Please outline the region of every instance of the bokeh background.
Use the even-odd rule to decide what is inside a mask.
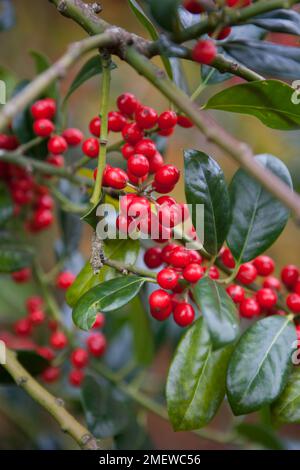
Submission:
[[[47,0],[13,0],[16,12],[16,26],[11,30],[0,34],[0,65],[11,71],[19,79],[31,79],[35,73],[34,64],[29,52],[33,50],[43,52],[53,61],[60,57],[69,43],[85,37],[83,30],[70,20],[61,16]],[[68,438],[62,437],[56,425],[36,406],[31,406],[30,416],[26,412],[26,407],[31,400],[15,389],[10,389],[9,396],[15,395],[18,406],[7,408],[8,392],[0,392],[0,449],[34,448],[38,439],[40,448],[72,448],[73,444]],[[300,177],[300,133],[272,131],[254,118],[230,113],[214,112],[215,118],[229,131],[239,139],[245,141],[253,148],[255,153],[270,153],[276,155],[289,166],[296,184]],[[118,69],[112,73],[111,109],[115,109],[115,102],[118,95],[126,91],[136,94],[139,100],[162,111],[168,108],[168,102],[144,79],[140,77],[125,63],[117,60]],[[213,146],[208,144],[200,133],[193,129],[186,130],[179,128],[171,138],[166,158],[182,169],[183,165],[182,151],[187,148],[196,148],[213,156],[223,168],[228,181],[237,168],[235,163]],[[145,421],[154,447],[162,449],[224,448],[223,444],[214,444],[189,433],[173,433],[168,423],[150,414],[141,414],[140,419]],[[69,105],[69,125],[78,127],[87,132],[89,120],[98,113],[99,103],[99,78],[94,77],[72,95]],[[276,260],[278,270],[285,264],[292,263],[300,265],[299,230],[291,220],[286,229],[268,253]],[[141,27],[129,9],[126,0],[101,0],[105,20],[147,37],[147,33]],[[48,247],[57,235],[56,227],[36,237],[36,241],[43,264],[47,268],[53,264],[53,255]],[[18,315],[19,302],[13,291],[14,285],[1,282],[0,291],[0,307],[9,311],[12,318]],[[168,364],[169,350],[167,346],[160,349],[152,369],[163,378],[166,373]],[[200,78],[200,70],[198,66],[190,63],[184,65],[191,92],[198,86]],[[300,436],[299,429],[295,426],[281,429],[280,433],[290,440],[289,446],[300,447],[296,441]],[[77,71],[88,57],[84,57],[61,82],[62,95],[66,92]],[[85,227],[81,245],[81,250],[84,256],[89,257],[90,241],[90,229]],[[206,98],[231,82],[210,86],[199,97],[199,104],[204,103]],[[225,406],[223,412],[213,424],[216,428],[226,428],[230,416]],[[184,200],[184,190],[182,181],[176,188],[175,196],[179,200]],[[283,35],[273,35],[269,40],[289,42],[289,38]],[[41,434],[41,429],[47,429],[47,432]]]

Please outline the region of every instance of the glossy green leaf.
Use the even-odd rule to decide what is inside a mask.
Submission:
[[[292,96],[295,90],[285,83],[275,80],[263,80],[240,84],[226,89],[218,93],[209,99],[205,106],[205,109],[213,109],[251,115],[256,117],[269,127],[282,130],[292,130],[300,128],[300,107],[292,103]]]
[[[227,242],[235,258],[241,262],[246,262],[251,260],[263,252],[274,243],[284,228],[289,218],[289,210],[266,190],[262,186],[262,185],[240,168],[234,176],[230,186],[230,194],[232,210],[232,220],[227,239]],[[264,154],[255,157],[256,161],[279,177],[291,189],[292,185],[291,177],[287,168],[281,161],[272,155]]]
[[[300,372],[299,367],[295,367],[293,371],[289,378],[288,382],[282,393],[273,405],[272,408],[272,413],[276,420],[280,422],[291,423],[300,423]]]
[[[279,438],[271,427],[260,424],[246,423],[242,423],[235,427],[235,431],[237,431],[238,435],[244,438],[251,443],[259,444],[258,445],[270,450],[284,450],[285,448],[284,444]]]
[[[126,402],[118,395],[110,384],[106,381],[98,379],[96,380],[93,376],[89,375],[84,380],[81,390],[81,397],[88,428],[92,434],[98,438],[111,438],[123,431],[127,424],[128,420],[128,414]]]
[[[120,277],[106,281],[92,288],[82,296],[76,304],[73,310],[73,321],[78,327],[84,330],[89,330],[93,325],[96,318],[96,314],[100,311],[104,313],[110,312],[118,309],[125,305],[137,295],[144,283],[146,279],[135,276],[128,276],[126,277]]]
[[[64,99],[65,103],[71,95],[82,85],[87,81],[93,77],[97,75],[102,73],[102,67],[101,60],[99,54],[91,57],[82,67],[76,76],[71,85]],[[111,61],[110,70],[116,68],[116,65]]]
[[[223,286],[208,277],[204,277],[195,285],[193,292],[195,300],[201,311],[204,317],[209,330],[212,343],[214,349],[217,349],[236,340],[239,333],[239,323],[236,306],[228,295]]]
[[[33,252],[31,248],[24,246],[20,245],[16,245],[8,243],[7,244],[1,243],[0,246],[0,272],[7,273],[11,273],[15,271],[19,270],[30,265],[32,261],[33,256]]]
[[[46,70],[51,66],[51,62],[47,56],[37,51],[32,50],[30,53],[35,63],[36,71],[37,74],[40,74]],[[43,92],[45,96],[50,97],[56,100],[58,99],[59,95],[58,83],[59,82],[55,81],[47,87]]]
[[[186,150],[184,153],[185,169],[185,191],[187,203],[193,205],[192,220],[196,229],[200,221],[197,222],[197,215],[196,204],[204,204],[204,247],[207,252],[213,255],[218,253],[227,235],[230,222],[230,205],[228,191],[223,172],[217,163],[210,157],[204,153],[196,150]]]
[[[149,0],[150,9],[151,13],[156,22],[163,28],[168,31],[173,31],[175,28],[178,21],[177,14],[178,8],[181,3],[181,0]]]
[[[231,346],[213,352],[208,331],[202,318],[199,318],[185,334],[180,342],[171,364],[168,376],[166,392],[167,399],[168,413],[173,427],[175,431],[191,430],[198,429],[208,424],[214,416],[222,403],[225,393],[225,381],[227,365],[231,351]]]
[[[129,321],[132,329],[133,335],[133,342],[134,356],[137,363],[141,365],[149,365],[153,359],[154,353],[154,341],[148,314],[146,312],[139,296],[137,296],[130,302],[129,307]]]
[[[8,191],[7,186],[2,183],[0,183],[0,226],[4,224],[8,220],[12,217],[13,213],[13,205],[12,200]]]
[[[279,396],[287,382],[290,370],[292,349],[296,338],[296,334],[294,325],[288,318],[280,316],[272,316],[259,321],[253,325],[242,335],[233,353],[229,363],[227,378],[227,384],[228,398],[232,409],[235,415],[240,415],[249,413],[258,410],[263,406],[271,403]]]
[[[66,292],[66,299],[68,304],[73,308],[83,294],[93,287],[116,276],[116,271],[112,268],[105,266],[102,268],[98,274],[94,274],[90,262],[87,262],[80,272],[77,276],[74,282]],[[103,243],[104,252],[106,256],[113,260],[120,261],[128,265],[134,265],[138,256],[140,246],[138,240],[126,239],[122,240],[108,240]]]
[[[31,375],[36,376],[40,374],[49,366],[49,362],[44,358],[38,354],[34,351],[28,350],[17,350],[17,357],[19,361],[22,365]],[[14,381],[7,371],[0,364],[0,384],[8,384],[15,383]]]

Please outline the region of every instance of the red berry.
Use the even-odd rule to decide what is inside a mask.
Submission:
[[[149,172],[152,174],[156,173],[164,164],[164,161],[162,155],[158,152],[156,152],[154,156],[150,159],[149,164]]]
[[[43,304],[43,299],[39,296],[32,296],[26,299],[26,308],[28,312],[29,313],[33,312],[37,310],[40,310]]]
[[[175,185],[168,186],[166,185],[161,185],[154,181],[152,184],[153,188],[153,190],[161,194],[165,194],[169,193],[174,189]]]
[[[28,318],[23,318],[15,322],[14,327],[15,333],[20,336],[26,336],[30,335],[32,330],[32,326]]]
[[[145,181],[147,179],[148,175],[149,174],[147,174],[142,177],[137,177],[134,175],[128,170],[127,169],[127,174],[130,182],[135,185],[139,185]]]
[[[72,386],[76,387],[80,387],[84,379],[84,375],[83,371],[74,369],[75,370],[71,370],[69,374],[69,381]]]
[[[96,137],[100,138],[101,128],[101,121],[99,117],[95,117],[90,121],[89,125],[89,129],[91,133],[92,134]]]
[[[294,293],[287,295],[286,303],[289,309],[294,313],[299,313],[300,311],[300,295],[295,293]]]
[[[144,155],[145,156],[150,159],[152,159],[155,155],[157,151],[156,148],[155,143],[150,139],[144,138],[139,141],[135,146],[135,153]]]
[[[162,113],[160,115],[158,119],[158,125],[161,130],[169,129],[174,127],[177,123],[177,114],[173,111],[169,110]]]
[[[82,141],[84,137],[82,132],[79,129],[75,128],[67,128],[62,134],[62,135],[65,139],[68,145],[72,146],[76,146],[80,144]]]
[[[142,177],[148,174],[149,168],[149,164],[148,159],[143,155],[139,154],[135,154],[131,156],[130,156],[127,163],[129,172],[137,177]]]
[[[165,291],[161,289],[159,289],[152,292],[149,298],[149,301],[150,309],[155,312],[158,312],[165,309],[169,307],[171,303],[171,296]]]
[[[216,266],[211,266],[209,269],[209,277],[214,280],[219,279],[220,275],[220,274]]]
[[[19,145],[19,142],[16,136],[10,135],[0,134],[0,149],[12,151],[16,149]]]
[[[228,7],[243,7],[251,5],[252,1],[253,0],[226,0],[226,3]]]
[[[114,132],[121,132],[127,122],[125,116],[118,112],[112,111],[108,113],[108,130]]]
[[[160,287],[164,289],[170,290],[174,289],[177,285],[179,280],[179,276],[177,272],[174,270],[170,268],[166,268],[162,270],[157,274],[157,281]]]
[[[217,49],[213,41],[209,40],[201,40],[196,43],[192,52],[192,56],[193,60],[200,63],[209,65],[213,62],[217,54]]]
[[[91,334],[87,340],[87,344],[89,351],[93,356],[98,357],[102,356],[105,352],[107,345],[106,339],[104,335],[103,334],[99,332],[100,333],[95,333]]]
[[[58,288],[66,290],[67,289],[71,286],[74,281],[76,277],[72,272],[66,271],[65,272],[61,272],[57,277],[56,281],[56,285]]]
[[[129,178],[128,177],[127,173],[123,170],[119,168],[109,168],[106,173],[105,176],[105,181],[107,185],[115,189],[124,189],[126,186]]]
[[[235,261],[233,256],[229,248],[225,247],[224,247],[221,252],[221,260],[225,267],[232,269],[235,267]]]
[[[226,26],[228,27],[224,27],[220,32],[217,37],[218,40],[223,40],[227,38],[231,33],[232,29],[230,26]]]
[[[190,263],[184,268],[183,272],[183,276],[185,280],[191,283],[195,283],[203,277],[204,273],[205,272],[203,267],[196,263]]]
[[[121,149],[123,157],[127,160],[128,160],[130,156],[132,156],[135,152],[135,147],[129,143],[125,143],[122,147]],[[138,152],[137,152],[135,153],[140,153]]]
[[[52,383],[57,381],[59,379],[60,373],[60,368],[52,366],[47,368],[42,372],[41,376],[44,382],[48,383]]]
[[[144,135],[143,130],[137,125],[138,124],[134,122],[132,123],[126,124],[122,130],[122,135],[125,141],[132,144],[135,144],[142,139]]]
[[[88,363],[88,354],[86,350],[81,348],[78,348],[73,350],[71,356],[70,361],[71,359],[71,364],[76,368],[84,368]]]
[[[239,311],[241,316],[247,318],[252,318],[261,314],[261,309],[259,304],[256,300],[252,298],[247,298],[249,299],[245,299],[241,302]]]
[[[56,110],[56,104],[54,100],[50,98],[45,99],[39,100],[34,103],[31,108],[31,113],[33,117],[35,120],[40,119],[51,119],[55,116]]]
[[[296,266],[292,265],[287,265],[282,269],[281,274],[281,278],[283,282],[288,288],[292,288],[293,286],[297,281],[299,277],[299,270]]]
[[[54,206],[54,202],[52,197],[50,195],[44,194],[46,195],[42,195],[37,199],[37,203],[36,204],[39,209],[45,209],[52,210]]]
[[[157,124],[158,118],[157,112],[152,108],[147,106],[142,106],[138,107],[135,113],[135,117],[137,125],[142,129],[151,129]]]
[[[94,323],[92,328],[95,329],[99,328],[100,329],[104,327],[105,321],[105,317],[103,313],[99,313],[96,315],[96,319]]]
[[[31,269],[27,267],[17,271],[16,270],[13,274],[12,272],[12,278],[15,282],[20,283],[26,282],[30,279],[31,275]]]
[[[255,280],[257,276],[257,271],[254,265],[250,263],[245,263],[240,266],[236,279],[243,284],[247,285],[253,283]]]
[[[148,214],[149,216],[151,210],[151,206],[149,201],[146,197],[136,196],[135,196],[130,203],[128,207],[128,215],[134,218],[135,218],[139,217],[140,221],[143,217],[148,217]]]
[[[150,312],[153,318],[154,318],[159,321],[163,321],[167,319],[170,315],[172,313],[172,309],[173,307],[171,302],[168,306],[162,309],[154,309],[150,308]]]
[[[161,253],[162,259],[164,263],[170,264],[171,256],[173,252],[179,246],[174,243],[168,243],[163,249]]]
[[[184,1],[183,5],[186,10],[193,14],[199,14],[203,12],[204,10],[204,8],[199,4],[197,0],[184,0]]]
[[[36,135],[42,137],[48,137],[53,133],[54,129],[55,128],[53,122],[48,119],[39,119],[33,122],[33,130]]]
[[[161,248],[157,247],[152,247],[147,250],[146,251],[144,255],[144,261],[147,267],[151,269],[153,269],[157,268],[162,264],[162,260],[161,256],[162,252]]]
[[[43,229],[49,226],[53,223],[54,218],[52,213],[50,210],[44,209],[39,209],[34,213],[33,220],[33,225],[34,229],[39,230]]]
[[[56,349],[60,350],[65,348],[68,342],[66,335],[62,332],[60,331],[56,331],[51,335],[50,339],[50,343],[53,348]]]
[[[119,231],[126,234],[130,234],[136,230],[136,225],[134,220],[132,217],[128,217],[121,214],[117,217],[116,222],[116,226]]]
[[[177,125],[184,128],[189,128],[193,127],[193,124],[191,120],[187,117],[183,115],[177,115]]]
[[[120,111],[124,114],[130,116],[135,112],[139,104],[137,100],[133,94],[129,93],[125,93],[121,95],[120,95],[117,100],[117,105]]]
[[[178,169],[173,165],[167,164],[169,165],[165,165],[159,169],[156,173],[154,178],[155,182],[156,183],[160,186],[164,186],[166,187],[175,185],[178,181],[180,177],[180,173]]]
[[[228,286],[226,290],[228,294],[232,299],[235,303],[240,303],[244,300],[245,296],[245,292],[244,288],[238,285],[233,285],[235,284]]]
[[[120,212],[124,215],[128,215],[128,209],[133,200],[137,197],[136,193],[130,193],[123,196],[119,199],[119,204]]]
[[[29,313],[28,317],[32,325],[38,325],[42,324],[45,320],[45,314],[43,310],[36,310],[30,313]]]
[[[293,291],[296,293],[300,295],[300,280],[298,280],[293,287]],[[279,289],[280,287],[280,282],[279,284]]]
[[[172,135],[174,131],[174,127],[171,127],[171,128],[160,130],[158,130],[157,134],[164,137],[168,137]]]
[[[278,298],[276,292],[272,289],[266,288],[264,288],[259,290],[256,294],[256,298],[260,306],[263,308],[269,309],[275,306],[277,302]]]
[[[257,270],[258,275],[263,276],[268,276],[274,272],[275,266],[274,262],[270,257],[265,255],[261,255],[254,260],[253,263]]]
[[[61,155],[49,155],[46,160],[47,162],[48,163],[54,166],[59,167],[63,167],[64,165],[64,157]]]
[[[175,308],[173,314],[174,319],[177,324],[182,327],[186,327],[192,323],[195,317],[195,312],[191,304],[185,303],[178,303]]]
[[[190,258],[189,251],[183,247],[182,246],[179,246],[175,247],[170,255],[169,259],[171,265],[177,268],[185,268],[190,262]]]
[[[98,157],[99,151],[99,142],[96,138],[92,137],[85,140],[82,145],[82,150],[85,155],[91,158],[95,158]]]
[[[275,277],[272,276],[268,277],[264,280],[263,285],[264,288],[270,288],[276,290],[280,290],[281,288],[281,284],[279,280]]]
[[[49,361],[51,361],[53,360],[55,356],[53,351],[49,348],[44,346],[40,346],[36,348],[36,352],[45,359]]]
[[[55,135],[50,138],[48,142],[48,151],[53,154],[56,155],[64,153],[67,150],[68,146],[66,140],[61,136]]]
[[[191,263],[194,263],[201,264],[203,260],[202,257],[198,251],[194,250],[189,250],[190,259]]]

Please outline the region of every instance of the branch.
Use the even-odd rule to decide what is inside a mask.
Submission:
[[[87,429],[83,426],[64,408],[64,404],[62,400],[52,395],[33,378],[19,362],[14,352],[7,349],[6,352],[6,362],[3,366],[17,384],[21,387],[38,403],[45,409],[48,411],[61,427],[62,431],[70,435],[78,444],[82,449],[89,450],[103,450],[100,444],[95,437],[91,435]]]

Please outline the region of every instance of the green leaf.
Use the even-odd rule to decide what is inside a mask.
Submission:
[[[272,415],[275,417],[276,421],[287,423],[300,423],[300,372],[299,367],[295,367],[293,371],[289,378],[288,382],[282,393],[272,407]]]
[[[71,286],[66,293],[66,299],[68,304],[72,307],[74,307],[76,303],[82,295],[95,286],[106,280],[116,277],[116,271],[112,268],[105,266],[100,270],[99,274],[94,274],[90,262],[87,262],[80,272]],[[103,243],[103,247],[106,258],[107,257],[114,260],[121,261],[125,264],[130,265],[134,265],[138,256],[140,246],[138,240],[126,239],[122,240],[108,240]]]
[[[19,270],[30,265],[32,261],[33,255],[32,248],[20,245],[8,244],[0,243],[0,272],[7,273],[11,273]]]
[[[277,80],[262,80],[233,86],[218,93],[209,99],[205,106],[205,109],[213,109],[251,115],[256,117],[269,127],[274,129],[287,130],[300,129],[300,107],[292,103],[292,96],[295,90],[285,83]]]
[[[285,446],[275,433],[272,428],[261,424],[246,423],[242,423],[235,427],[235,431],[241,436],[250,442],[258,444],[263,447],[270,450],[284,450]]]
[[[193,291],[196,303],[197,303],[204,317],[210,333],[211,339],[214,349],[217,349],[236,340],[239,334],[239,324],[236,306],[228,295],[223,286],[207,277],[205,277],[196,284]]]
[[[203,318],[199,318],[186,333],[180,342],[171,364],[168,376],[166,389],[168,412],[173,427],[175,431],[181,431],[198,429],[208,424],[215,415],[223,400],[225,393],[225,381],[227,365],[231,351],[231,347],[229,346],[213,353],[208,331],[204,323]]]
[[[11,218],[13,214],[13,205],[12,200],[8,191],[7,186],[2,183],[0,183],[0,226],[1,226]]]
[[[149,319],[149,316],[145,310],[142,304],[140,297],[136,296],[130,303],[129,310],[129,319],[131,326],[133,334],[133,346],[135,359],[137,364],[144,365],[149,365],[153,359],[154,353],[154,341]]]
[[[228,398],[232,409],[235,415],[240,415],[249,413],[258,410],[263,406],[271,403],[279,396],[288,380],[291,364],[291,355],[296,335],[294,324],[288,318],[280,316],[271,316],[256,323],[247,330],[240,339],[233,353],[229,363],[227,378],[227,384]]]
[[[289,210],[284,206],[266,190],[262,186],[262,185],[246,173],[243,169],[239,169],[235,175],[230,186],[230,192],[232,211],[232,221],[227,239],[228,244],[236,260],[243,262],[250,261],[270,247],[278,237],[284,228],[289,218]],[[264,154],[255,157],[256,161],[279,177],[291,189],[292,185],[291,177],[287,168],[281,161],[272,155]]]
[[[185,191],[187,203],[193,205],[192,221],[197,231],[197,215],[196,204],[204,204],[204,234],[205,232],[204,246],[205,250],[212,255],[217,255],[227,235],[230,222],[230,206],[229,197],[224,175],[218,164],[210,157],[204,153],[196,150],[186,150],[184,153],[185,169]]]
[[[15,75],[9,70],[5,68],[2,66],[0,66],[0,80],[2,80],[5,84],[5,89],[6,95],[5,97],[0,95],[0,99],[5,98],[6,102],[10,98],[15,87],[17,83],[17,79]],[[5,104],[5,103],[0,100],[0,104]]]
[[[120,398],[112,387],[107,381],[96,379],[93,376],[89,375],[85,378],[81,391],[81,398],[89,431],[98,438],[110,438],[121,433],[127,425],[128,419],[128,414],[126,402]]]
[[[97,75],[102,73],[102,68],[101,59],[98,53],[97,55],[93,56],[85,63],[76,76],[71,85],[65,97],[63,102],[65,103],[74,92],[84,83],[91,78]],[[116,66],[112,61],[110,67],[111,70],[116,68]]]
[[[31,375],[36,376],[40,374],[49,366],[49,362],[44,358],[35,352],[30,350],[16,350],[18,360],[22,365]],[[8,384],[15,383],[14,381],[7,371],[0,364],[0,384]]]
[[[37,74],[40,74],[46,70],[51,66],[51,62],[47,56],[37,51],[31,50],[30,53],[35,63],[36,71]],[[56,100],[58,99],[59,95],[58,83],[59,82],[55,81],[47,87],[43,92],[44,96],[50,97]]]
[[[150,0],[149,2],[151,14],[158,24],[163,28],[168,31],[173,31],[178,23],[178,17],[177,13],[179,5],[181,4],[181,0]]]
[[[73,310],[73,320],[76,326],[84,330],[89,330],[93,325],[96,318],[96,314],[100,311],[104,313],[110,312],[118,309],[125,305],[137,295],[145,281],[145,279],[137,276],[128,276],[112,279],[94,287],[83,295],[76,304]]]

